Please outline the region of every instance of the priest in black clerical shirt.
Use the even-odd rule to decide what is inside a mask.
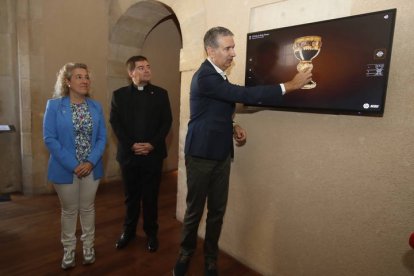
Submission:
[[[110,116],[110,122],[118,141],[117,160],[120,164],[124,187],[126,211],[122,234],[115,244],[118,249],[124,248],[136,235],[136,229],[142,205],[143,229],[147,237],[147,250],[154,253],[159,247],[157,236],[158,230],[158,196],[163,160],[167,155],[165,140],[171,126],[172,118],[168,94],[165,89],[151,84],[151,68],[146,56],[133,56],[126,62],[128,73],[132,83],[128,86],[123,87],[113,92]]]

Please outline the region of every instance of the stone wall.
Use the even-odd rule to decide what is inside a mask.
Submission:
[[[16,2],[11,0],[0,0],[0,125],[11,125],[15,128],[15,132],[0,132],[0,174],[2,178],[0,182],[0,194],[11,192],[22,189],[21,172],[20,141],[20,118],[19,113],[20,109],[19,100],[17,70],[18,72],[17,59],[17,53]]]

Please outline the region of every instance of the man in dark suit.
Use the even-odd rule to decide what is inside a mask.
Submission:
[[[275,105],[281,101],[284,94],[300,88],[310,80],[311,72],[298,73],[292,80],[285,83],[266,86],[244,87],[229,83],[224,71],[230,67],[235,56],[233,34],[230,30],[223,27],[216,27],[208,30],[204,37],[204,46],[208,57],[193,76],[190,89],[190,118],[185,145],[185,160],[187,175],[187,207],[184,219],[180,249],[180,255],[173,271],[174,276],[185,275],[188,269],[190,259],[196,248],[197,232],[206,201],[208,210],[206,222],[206,229],[204,245],[205,267],[205,275],[218,275],[216,264],[218,252],[218,243],[227,202],[231,155],[233,148],[233,132],[232,119],[236,102],[258,105]]]
[[[118,249],[124,248],[136,235],[136,231],[141,205],[143,210],[143,228],[147,238],[147,249],[151,252],[155,252],[158,248],[157,234],[158,230],[158,196],[163,160],[167,155],[165,140],[171,126],[172,118],[169,100],[167,91],[160,87],[151,84],[151,68],[147,59],[142,56],[132,56],[126,63],[131,82],[129,86],[123,87],[113,92],[110,116],[110,122],[118,141],[117,160],[120,164],[124,187],[126,211],[123,233],[116,243]]]

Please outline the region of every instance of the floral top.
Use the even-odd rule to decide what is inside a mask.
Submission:
[[[75,140],[76,156],[79,162],[83,162],[87,161],[87,159],[91,151],[91,145],[93,125],[93,121],[86,102],[78,104],[71,103],[72,115],[72,121],[74,126]]]

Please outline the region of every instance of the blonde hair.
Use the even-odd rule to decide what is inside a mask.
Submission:
[[[69,95],[69,88],[66,82],[66,80],[70,80],[72,76],[73,72],[73,70],[78,68],[85,69],[89,74],[89,71],[87,65],[82,63],[76,63],[71,62],[67,63],[61,68],[57,74],[57,78],[53,95],[53,98],[57,98],[67,96]],[[89,93],[85,96],[90,97]]]

